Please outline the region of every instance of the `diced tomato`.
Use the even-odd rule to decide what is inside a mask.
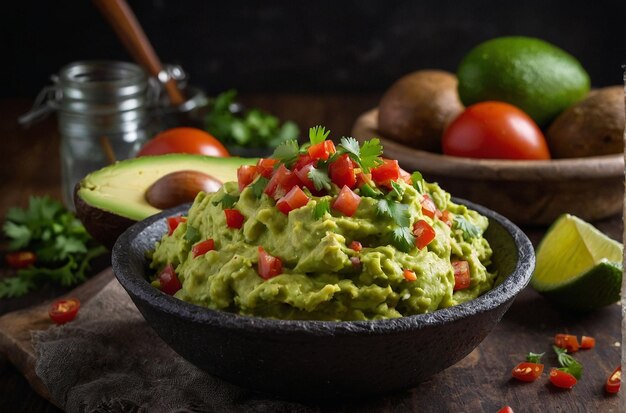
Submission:
[[[360,258],[355,256],[356,257],[350,257],[349,259],[351,263],[354,267],[357,267],[361,265],[361,263]]]
[[[7,263],[11,268],[18,269],[26,268],[32,265],[36,262],[36,256],[34,252],[28,251],[14,251],[6,254],[5,258]]]
[[[417,277],[414,271],[408,269],[404,269],[403,271],[403,275],[406,280],[407,281],[412,282],[417,280]]]
[[[347,186],[352,189],[356,187],[356,177],[354,169],[354,165],[348,154],[343,154],[329,165],[328,169],[330,180],[339,187]]]
[[[281,274],[282,272],[282,263],[280,259],[276,257],[269,255],[260,245],[258,248],[258,272],[261,277],[266,280]]]
[[[237,176],[239,189],[240,193],[246,187],[252,183],[257,175],[257,166],[253,165],[244,165],[239,167],[237,171]]]
[[[226,220],[227,225],[229,228],[238,229],[243,225],[245,218],[238,210],[234,209],[224,209]]]
[[[580,345],[580,349],[590,349],[595,347],[595,338],[588,336],[582,336]]]
[[[512,371],[512,376],[517,379],[522,381],[529,382],[534,381],[541,376],[544,368],[543,364],[527,362],[520,362]]]
[[[322,160],[327,160],[331,154],[335,153],[336,151],[335,147],[333,142],[329,140],[324,141],[310,146],[307,151],[310,157],[317,160],[317,159]]]
[[[605,391],[608,393],[614,394],[619,392],[621,384],[621,366],[618,366],[608,378],[605,384]]]
[[[287,194],[277,201],[276,206],[283,214],[288,215],[289,212],[295,209],[305,206],[309,202],[309,197],[298,186],[294,186]]]
[[[571,389],[577,382],[576,378],[572,375],[564,371],[554,368],[550,371],[550,379],[551,383],[557,387],[567,389]]]
[[[497,413],[514,413],[513,409],[509,406],[507,405],[500,409]]]
[[[430,197],[428,194],[424,194],[423,197],[422,201],[420,202],[421,206],[422,213],[426,216],[430,217],[430,218],[434,219],[437,214],[438,209],[437,208],[434,202]]]
[[[400,168],[397,160],[384,159],[383,164],[375,168],[371,169],[372,178],[375,183],[380,186],[391,187],[391,181],[397,181],[400,177]]]
[[[309,177],[309,172],[314,168],[313,164],[309,163],[299,168],[294,168],[294,172],[302,184],[307,188],[312,191],[316,190],[315,186],[313,182]]]
[[[53,322],[57,324],[64,324],[73,320],[76,316],[80,308],[80,301],[75,298],[71,298],[65,299],[58,300],[53,303],[49,309],[48,313]]]
[[[410,185],[412,185],[411,174],[404,170],[405,169],[400,168],[399,171],[400,179],[404,181],[406,183]]]
[[[278,161],[277,159],[267,158],[261,158],[257,163],[257,173],[262,176],[269,179],[272,175],[275,165]]]
[[[317,161],[307,154],[302,154],[300,155],[299,155],[292,169],[295,170],[300,169],[308,165],[313,165],[314,167]]]
[[[434,228],[424,220],[419,220],[414,223],[413,230],[413,234],[415,237],[415,243],[417,248],[421,250],[433,241],[436,235]]]
[[[455,291],[463,289],[469,288],[471,283],[470,276],[470,272],[469,265],[468,261],[453,261],[452,264],[454,271],[455,284],[453,290]]]
[[[196,244],[192,247],[192,252],[193,258],[206,254],[209,251],[214,250],[215,246],[214,240],[212,239],[207,239],[207,240],[200,242]]]
[[[174,217],[169,217],[167,218],[168,230],[168,235],[172,235],[180,223],[188,221],[187,220],[187,218],[182,216],[176,216]]]
[[[360,242],[356,241],[352,241],[349,245],[349,248],[357,252],[360,252],[362,249],[362,245]]]
[[[555,346],[566,349],[568,353],[573,353],[579,350],[580,345],[576,336],[567,334],[555,334]]]
[[[451,213],[447,210],[444,210],[441,214],[440,220],[446,224],[447,226],[451,228],[453,223],[453,217]]]
[[[361,200],[360,196],[354,193],[349,187],[344,185],[340,191],[332,206],[332,208],[336,210],[349,217],[353,216],[357,209],[359,205]]]
[[[362,185],[367,184],[371,186],[374,186],[371,173],[366,174],[362,172],[360,172],[356,174],[356,187],[360,188]]]
[[[172,264],[167,264],[159,274],[158,278],[160,286],[160,290],[169,295],[173,295],[182,288],[182,286],[175,272],[174,268]]]
[[[289,191],[295,186],[299,184],[299,180],[297,175],[285,167],[282,163],[277,170],[273,174],[264,191],[268,195],[275,198],[281,197]]]

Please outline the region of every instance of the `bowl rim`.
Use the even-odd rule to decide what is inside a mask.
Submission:
[[[407,331],[427,328],[456,321],[496,308],[512,299],[528,285],[535,263],[534,249],[530,241],[523,231],[505,217],[480,205],[453,196],[453,201],[467,206],[495,221],[509,234],[517,248],[518,258],[514,269],[499,285],[473,300],[454,306],[437,310],[431,313],[414,315],[382,320],[349,321],[295,320],[285,320],[242,315],[195,305],[170,296],[151,286],[147,279],[140,275],[129,274],[127,270],[135,254],[130,253],[133,241],[152,225],[161,225],[165,234],[166,229],[165,218],[186,213],[191,204],[181,205],[152,216],[131,226],[119,237],[112,250],[112,263],[113,271],[117,279],[133,300],[138,299],[156,308],[160,311],[191,322],[218,326],[225,328],[261,333],[270,331],[274,334],[289,334],[298,333],[313,336],[378,335],[398,334]]]

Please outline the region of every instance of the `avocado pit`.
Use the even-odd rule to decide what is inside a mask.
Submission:
[[[167,174],[155,181],[147,190],[145,194],[146,201],[155,208],[164,209],[170,208],[193,201],[198,193],[202,191],[209,193],[215,192],[224,184],[219,180],[212,176],[199,171],[191,170],[182,170]]]

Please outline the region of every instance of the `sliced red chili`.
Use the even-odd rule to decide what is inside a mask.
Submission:
[[[570,389],[577,383],[577,379],[572,375],[564,371],[554,368],[550,371],[550,379],[551,383],[557,387],[566,389]]]
[[[544,368],[543,364],[527,362],[520,362],[512,371],[512,376],[517,379],[521,381],[530,382],[534,381],[541,376]]]
[[[582,336],[581,339],[580,345],[580,349],[590,349],[595,347],[595,338],[594,338],[590,336]]]
[[[224,209],[226,219],[226,223],[229,228],[237,229],[241,228],[244,222],[245,218],[238,210],[234,209]]]
[[[514,413],[513,409],[509,406],[507,405],[500,409],[497,413]]]
[[[579,350],[580,345],[576,336],[567,334],[556,334],[554,342],[556,346],[562,348],[566,349],[568,353],[573,353]]]
[[[160,290],[169,295],[173,295],[182,288],[182,286],[179,280],[172,264],[167,264],[159,274],[158,277],[160,288]]]
[[[417,248],[421,250],[433,241],[436,237],[436,233],[433,227],[424,220],[419,220],[413,224],[413,233],[415,237],[415,243]]]
[[[73,320],[76,316],[80,308],[80,301],[76,298],[71,298],[67,299],[63,299],[53,302],[48,312],[50,318],[57,324],[64,324]]]
[[[417,277],[414,271],[408,269],[404,269],[403,271],[403,275],[407,282],[412,282],[417,280]]]
[[[206,254],[209,251],[214,250],[215,246],[214,240],[212,239],[207,239],[207,240],[200,242],[196,244],[192,247],[192,252],[193,258]]]
[[[621,366],[618,366],[608,378],[605,384],[605,391],[608,393],[614,394],[619,392],[621,384]]]
[[[36,253],[29,251],[17,251],[6,254],[5,259],[10,268],[19,269],[26,268],[32,265],[36,262]]]
[[[282,261],[277,257],[275,257],[269,254],[260,246],[258,248],[258,272],[261,277],[266,280],[281,274],[282,272]]]
[[[182,216],[176,216],[174,217],[169,217],[167,218],[168,230],[168,235],[172,235],[173,233],[180,224],[187,221],[187,218]]]
[[[470,270],[468,261],[453,261],[452,264],[454,270],[454,274],[455,284],[453,290],[455,291],[465,289],[470,287],[471,283],[470,274]]]

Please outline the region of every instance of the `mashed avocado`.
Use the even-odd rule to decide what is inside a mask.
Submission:
[[[489,221],[474,211],[450,201],[450,195],[437,185],[420,181],[412,185],[408,179],[397,179],[388,191],[374,179],[366,189],[355,184],[352,194],[361,195],[354,215],[348,216],[336,203],[340,189],[331,182],[330,189],[320,191],[302,186],[307,203],[284,213],[275,206],[286,196],[284,191],[277,194],[259,193],[259,185],[249,184],[240,192],[237,182],[228,182],[215,194],[198,193],[185,222],[180,223],[171,235],[164,236],[153,253],[151,266],[158,271],[171,263],[182,286],[174,295],[179,299],[205,307],[248,315],[284,319],[363,320],[390,318],[431,312],[473,299],[493,287],[495,275],[487,271],[492,250],[482,235]],[[266,279],[261,276],[259,245],[272,257],[278,258],[282,267],[279,274]],[[469,266],[470,286],[460,286],[452,262],[465,261]],[[241,228],[229,227],[224,209],[238,210],[245,219]],[[435,237],[420,248],[420,234],[418,222],[434,230]],[[214,249],[194,257],[193,246],[208,239],[214,240]],[[436,215],[423,206],[429,197],[436,208]],[[366,167],[355,161],[355,170],[368,171]],[[317,160],[314,166],[323,171],[323,160]],[[297,161],[285,162],[297,171]],[[402,243],[402,236],[412,242],[408,245]],[[264,177],[256,176],[253,183],[258,183]],[[400,221],[394,211],[404,213]],[[399,225],[408,218],[406,227]],[[153,285],[159,286],[158,275]],[[362,248],[355,247],[356,240]]]

